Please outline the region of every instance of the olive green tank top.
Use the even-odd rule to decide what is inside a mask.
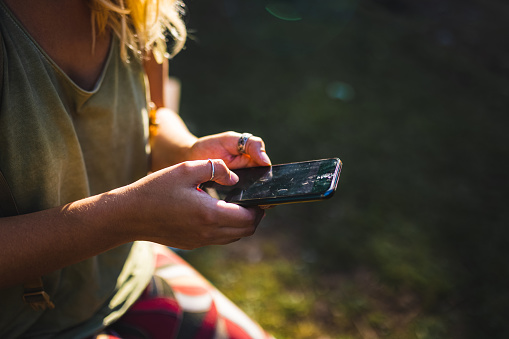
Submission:
[[[148,167],[147,146],[148,133],[146,83],[142,65],[133,56],[129,63],[122,62],[119,56],[119,41],[114,37],[101,77],[92,92],[81,89],[57,66],[31,37],[2,1],[0,1],[0,59],[3,76],[0,88],[0,170],[8,181],[20,213],[29,213],[58,206],[128,184],[146,175]],[[87,336],[115,320],[139,297],[153,273],[153,259],[149,243],[137,242],[124,245],[100,255],[43,276],[44,286],[55,305],[55,309],[34,311],[22,301],[23,285],[0,290],[0,338],[79,338]]]

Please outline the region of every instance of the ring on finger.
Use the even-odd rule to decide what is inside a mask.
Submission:
[[[215,175],[215,169],[213,161],[210,159],[206,160],[209,162],[210,162],[212,168],[211,169],[211,176],[209,180],[210,181],[212,181],[214,179]]]
[[[251,133],[242,133],[238,140],[237,149],[238,153],[241,155],[246,153],[246,146],[249,139],[249,138],[253,136]]]

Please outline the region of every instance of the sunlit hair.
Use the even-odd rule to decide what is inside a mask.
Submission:
[[[132,49],[137,57],[144,58],[151,52],[160,64],[164,57],[171,57],[178,53],[184,46],[187,37],[186,28],[182,20],[184,12],[184,4],[179,0],[88,0],[92,11],[92,24],[95,45],[96,32],[102,34],[109,28],[118,36],[121,42],[121,56],[124,61],[128,61],[127,49]],[[174,41],[171,50],[167,51],[165,32],[169,32]]]

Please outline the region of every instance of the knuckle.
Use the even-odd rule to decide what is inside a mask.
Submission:
[[[229,131],[221,133],[225,136],[233,138],[237,138],[239,137],[239,133],[232,131]]]
[[[201,214],[200,216],[201,220],[200,218],[201,223],[207,226],[210,226],[217,225],[218,216],[217,215],[212,209],[204,209]]]
[[[250,236],[254,234],[257,228],[258,223],[255,217],[254,217],[245,223],[245,224],[242,228],[242,232],[243,236]]]
[[[265,145],[264,141],[260,139],[260,148],[261,150],[265,150]]]
[[[205,229],[200,232],[200,237],[202,245],[206,245],[211,244],[214,238],[214,232],[210,232],[212,231],[209,229]]]
[[[216,160],[215,161],[215,165],[220,166],[227,168],[226,164],[223,159],[218,159]]]
[[[249,139],[252,141],[259,144],[263,144],[263,140],[259,137],[257,136],[253,136]]]
[[[263,140],[261,138],[253,136],[248,141],[247,145],[246,146],[246,150],[247,148],[256,149],[254,150],[258,149],[262,150],[265,148]]]
[[[187,175],[186,176],[191,174],[193,170],[194,166],[193,166],[188,162],[182,162],[179,167],[182,172],[183,175]]]
[[[256,225],[251,225],[250,227],[246,228],[246,236],[251,236],[255,234],[257,228]]]

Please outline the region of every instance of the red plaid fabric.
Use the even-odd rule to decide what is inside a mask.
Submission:
[[[156,263],[156,272],[151,282],[137,302],[115,323],[92,338],[97,339],[168,339],[172,338],[181,339],[217,339],[221,338],[230,339],[265,339],[272,338],[263,329],[216,289],[185,261],[171,250],[163,246],[155,245]]]

